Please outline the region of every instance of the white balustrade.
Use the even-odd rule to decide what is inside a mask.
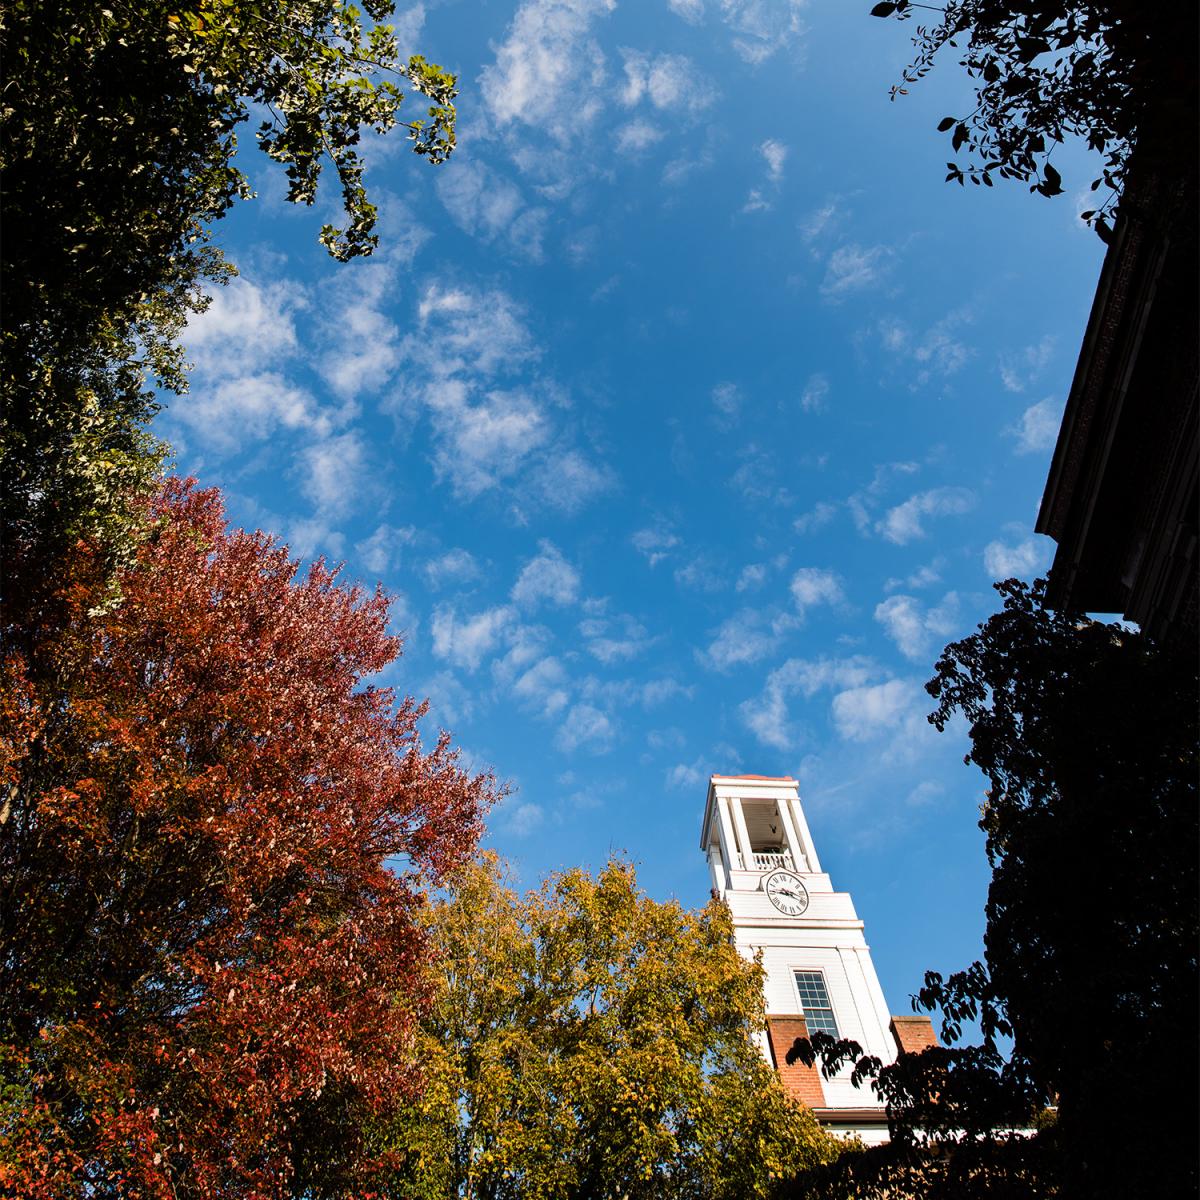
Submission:
[[[753,852],[753,858],[754,870],[765,872],[780,869],[794,869],[789,855],[784,852]]]

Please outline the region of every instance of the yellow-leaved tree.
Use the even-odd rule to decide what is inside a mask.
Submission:
[[[808,1109],[789,1098],[752,1039],[764,1026],[761,969],[736,951],[727,910],[719,901],[692,912],[675,902],[657,903],[639,891],[632,865],[613,860],[595,877],[576,869],[550,878],[540,889],[520,896],[493,856],[460,872],[450,893],[428,908],[427,921],[439,953],[435,1002],[421,1029],[429,1085],[422,1106],[401,1124],[382,1131],[398,1162],[394,1193],[408,1197],[542,1200],[581,1197],[711,1200],[766,1196],[779,1176],[834,1158],[847,1146],[823,1132]]]

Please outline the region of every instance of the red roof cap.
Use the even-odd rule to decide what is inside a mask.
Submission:
[[[790,782],[795,782],[794,778],[790,776],[775,777],[755,774],[749,774],[735,775],[731,776],[714,774],[711,778],[716,779],[735,779]]]

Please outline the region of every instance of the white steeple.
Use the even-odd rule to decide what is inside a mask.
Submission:
[[[821,1029],[840,1038],[851,1038],[886,1064],[894,1060],[899,1048],[912,1049],[933,1040],[928,1018],[891,1018],[871,959],[863,928],[848,893],[834,891],[828,875],[823,873],[802,806],[797,781],[789,777],[713,775],[709,785],[700,843],[708,859],[714,894],[729,904],[738,949],[749,958],[761,954],[768,1025],[761,1047],[792,1092],[813,1107],[822,1123],[833,1130],[856,1133],[869,1143],[887,1140],[886,1117],[872,1090],[853,1088],[847,1070],[827,1081],[815,1069],[785,1066],[784,1056],[795,1037]]]

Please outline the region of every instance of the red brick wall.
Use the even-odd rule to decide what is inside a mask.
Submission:
[[[893,1016],[891,1020],[891,1029],[897,1043],[900,1053],[919,1053],[925,1048],[938,1045],[937,1037],[933,1029],[930,1017],[921,1015]]]
[[[816,1065],[809,1067],[798,1061],[792,1066],[787,1065],[786,1055],[796,1038],[809,1036],[803,1015],[768,1015],[767,1022],[772,1052],[778,1073],[785,1087],[791,1095],[810,1107],[817,1108],[824,1107],[825,1101],[819,1069]]]

